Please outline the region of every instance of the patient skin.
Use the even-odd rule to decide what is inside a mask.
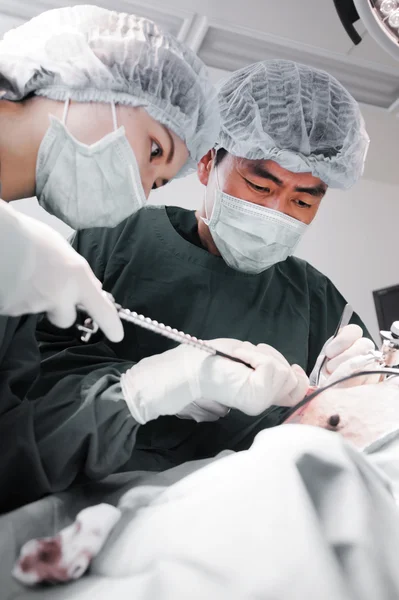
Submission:
[[[50,114],[62,121],[65,103],[51,100],[43,97],[33,97],[20,102],[0,101],[0,177],[2,200],[11,201],[35,196],[35,177],[37,157],[40,145],[49,126]],[[154,119],[141,107],[134,108],[126,106],[116,105],[117,126],[124,126],[126,135],[136,157],[144,190],[147,198],[151,190],[163,186],[178,173],[187,160],[189,154],[186,145],[177,135]],[[88,145],[93,144],[114,130],[111,107],[110,103],[83,103],[70,101],[66,122],[67,129],[78,141]]]
[[[294,173],[283,168],[273,161],[269,160],[248,160],[226,153],[218,164],[216,174],[215,167],[215,151],[212,150],[200,160],[197,171],[199,179],[203,185],[207,187],[204,204],[201,210],[196,213],[199,234],[202,244],[213,254],[220,256],[209,229],[202,219],[211,216],[214,202],[214,192],[218,182],[220,188],[223,192],[251,203],[272,209],[281,212],[306,224],[310,224],[315,217],[320,205],[321,201],[327,190],[327,186],[318,178],[309,173]]]
[[[338,433],[355,444],[358,448],[362,449],[394,429],[399,428],[399,388],[396,384],[386,382],[377,384],[356,386],[349,388],[333,388],[322,393],[296,411],[284,424],[297,423],[321,427]]]

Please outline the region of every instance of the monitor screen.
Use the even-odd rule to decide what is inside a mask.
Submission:
[[[399,321],[399,285],[390,287],[374,291],[373,294],[379,326],[380,330],[388,330],[389,332],[391,326],[394,321]]]

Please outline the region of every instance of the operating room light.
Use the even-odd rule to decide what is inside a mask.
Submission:
[[[399,26],[399,10],[394,10],[393,12],[389,13],[388,17],[388,21],[389,25],[393,28],[398,28]]]
[[[354,43],[358,44],[363,40],[353,25],[360,19],[370,34],[390,55],[399,61],[399,0],[334,0],[335,7],[343,25]]]
[[[385,16],[388,16],[397,9],[398,6],[396,0],[384,0],[381,4],[380,9],[381,13]]]

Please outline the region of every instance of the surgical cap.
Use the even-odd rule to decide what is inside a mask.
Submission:
[[[222,121],[218,144],[235,156],[251,159],[273,160],[283,167],[294,172],[310,172],[331,187],[349,188],[361,177],[369,143],[364,121],[357,102],[340,83],[326,72],[286,60],[267,60],[236,71],[219,85],[219,103]]]
[[[179,42],[171,35],[162,31],[152,21],[132,15],[114,12],[94,6],[76,6],[47,11],[23,25],[6,33],[0,44],[0,87],[3,99],[18,101],[32,94],[44,96],[56,100],[70,99],[85,102],[113,102],[137,107],[142,106],[155,119],[170,129],[185,142],[192,160],[196,162],[215,144],[220,126],[216,92],[209,81],[206,67],[194,52]]]

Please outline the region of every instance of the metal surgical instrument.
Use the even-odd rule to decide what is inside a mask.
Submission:
[[[111,294],[107,293],[108,298],[113,302],[118,312],[120,319],[134,324],[140,327],[172,340],[180,344],[186,344],[206,352],[211,355],[223,357],[233,361],[244,365],[249,368],[254,369],[251,365],[240,359],[216,349],[205,342],[195,337],[173,328],[136,312],[122,307],[121,305],[117,304]],[[93,334],[98,332],[99,328],[96,322],[90,316],[85,320],[83,325],[77,323],[77,329],[82,332],[81,339],[84,342],[88,342]],[[79,307],[80,312],[85,310]]]
[[[348,325],[353,314],[353,309],[350,304],[346,304],[342,313],[341,317],[334,334],[331,339],[337,338],[337,336],[344,327]],[[319,368],[310,383],[311,386],[319,386],[321,376],[323,367],[324,367],[328,356],[324,355]]]

